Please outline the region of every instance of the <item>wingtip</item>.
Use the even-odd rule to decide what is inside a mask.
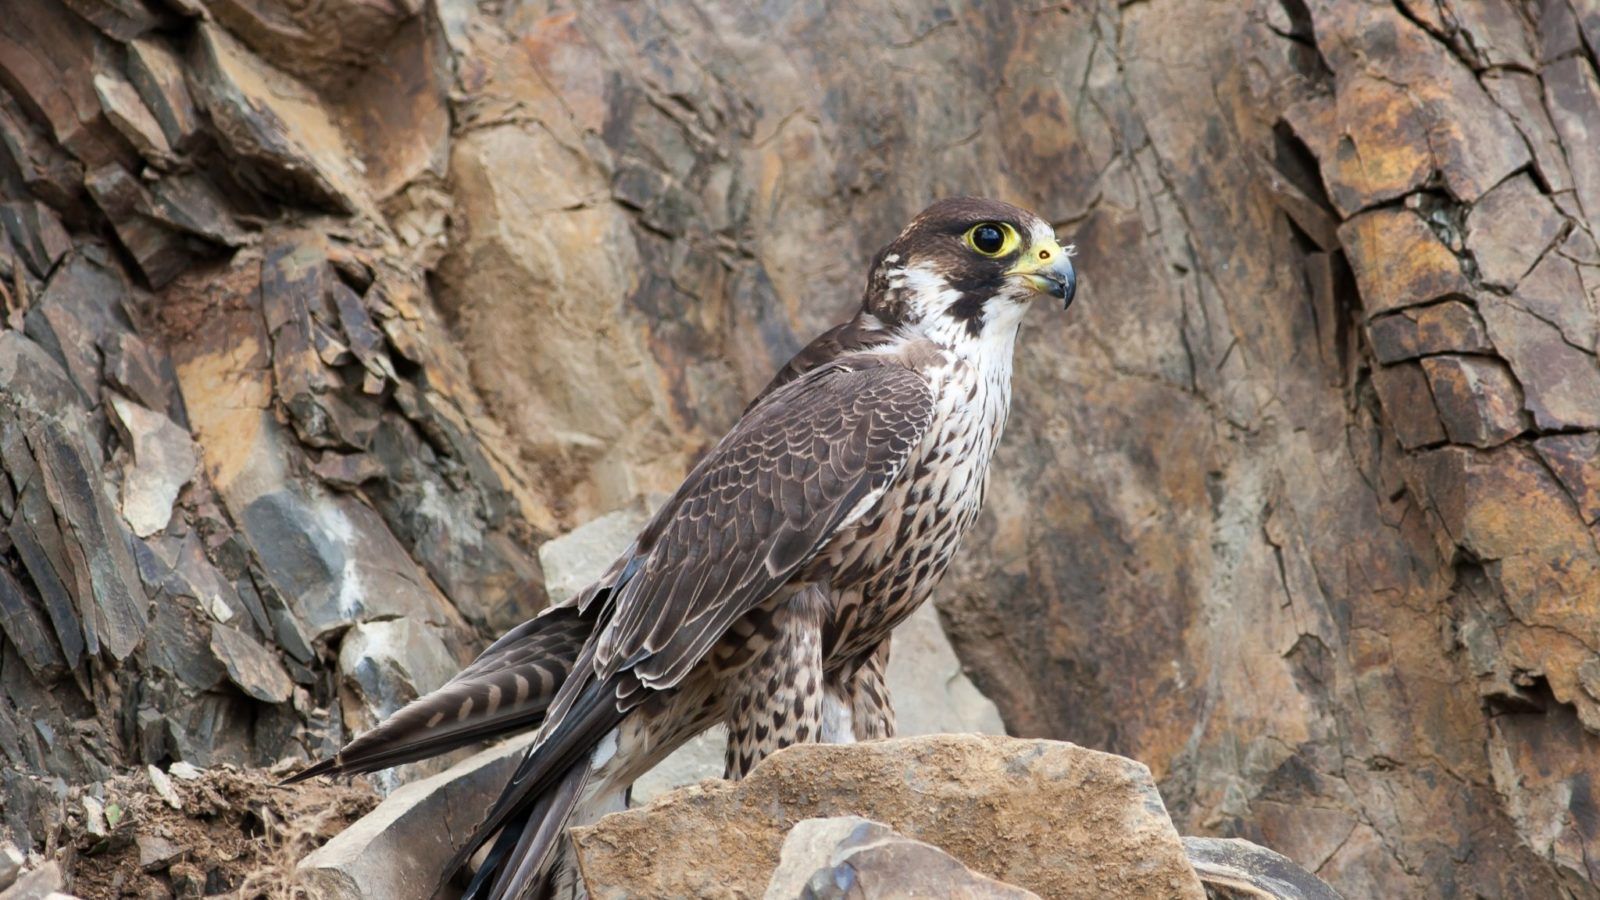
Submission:
[[[339,764],[338,756],[315,763],[279,782],[279,786],[287,786],[303,782],[320,775],[329,774],[338,774]]]

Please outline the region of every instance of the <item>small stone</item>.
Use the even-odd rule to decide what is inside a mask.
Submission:
[[[329,486],[342,490],[353,490],[366,482],[382,477],[385,473],[382,463],[373,455],[366,453],[343,454],[328,450],[313,466],[313,471]]]
[[[83,824],[85,832],[95,837],[106,837],[109,833],[105,806],[101,801],[90,795],[84,795],[81,799],[81,804],[84,814],[84,820]]]
[[[0,204],[0,223],[9,234],[11,244],[22,257],[29,270],[40,279],[48,277],[56,264],[72,247],[71,240],[53,210],[44,204],[36,201],[15,201]]]
[[[1421,363],[1427,376],[1439,417],[1451,442],[1485,448],[1500,445],[1525,430],[1527,423],[1522,408],[1521,392],[1505,363],[1495,358],[1441,355],[1424,358]]]
[[[169,775],[153,765],[147,765],[147,773],[158,796],[170,807],[175,810],[181,810],[183,806],[182,800],[176,791]]]
[[[171,764],[167,771],[172,777],[187,781],[197,780],[201,778],[203,774],[201,770],[189,762],[180,760]]]
[[[204,871],[192,863],[180,862],[172,865],[167,874],[176,900],[198,900],[205,895],[206,877]]]
[[[442,773],[403,785],[389,795],[377,808],[300,861],[295,873],[310,895],[325,900],[362,900],[381,897],[393,900],[425,900],[433,895],[433,885],[442,867],[473,828],[516,769],[535,735],[530,731],[475,755]]]
[[[1036,894],[975,873],[953,857],[933,845],[908,838],[885,825],[857,816],[805,819],[793,825],[783,843],[778,864],[765,891],[764,900],[791,900],[800,896],[812,900],[845,900],[851,898],[959,897],[965,900],[1038,900]]]
[[[1419,215],[1405,208],[1384,207],[1359,214],[1340,227],[1340,236],[1346,249],[1361,295],[1364,310],[1368,318],[1405,307],[1416,306],[1454,295],[1468,295],[1470,289],[1455,255],[1438,238]]]
[[[1380,366],[1372,372],[1373,383],[1384,411],[1403,448],[1412,449],[1442,442],[1447,438],[1433,401],[1426,376],[1420,365],[1410,362],[1391,366]]]
[[[147,872],[154,872],[167,868],[184,854],[184,850],[163,836],[151,833],[141,833],[135,837],[140,868]]]

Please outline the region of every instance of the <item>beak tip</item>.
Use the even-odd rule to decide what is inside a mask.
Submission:
[[[1077,286],[1077,277],[1075,268],[1067,261],[1061,268],[1059,281],[1063,303],[1063,310],[1069,308],[1074,300]]]

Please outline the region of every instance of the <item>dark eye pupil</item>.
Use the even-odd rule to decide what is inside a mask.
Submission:
[[[976,248],[985,253],[996,253],[1003,247],[1004,239],[1002,231],[994,225],[982,225],[977,228],[973,235],[973,243]]]

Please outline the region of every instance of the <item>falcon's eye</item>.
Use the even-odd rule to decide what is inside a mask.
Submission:
[[[965,236],[966,242],[971,249],[984,256],[993,258],[1009,254],[1015,250],[1020,242],[1020,237],[1013,227],[1005,223],[983,222],[974,226],[967,231]]]

